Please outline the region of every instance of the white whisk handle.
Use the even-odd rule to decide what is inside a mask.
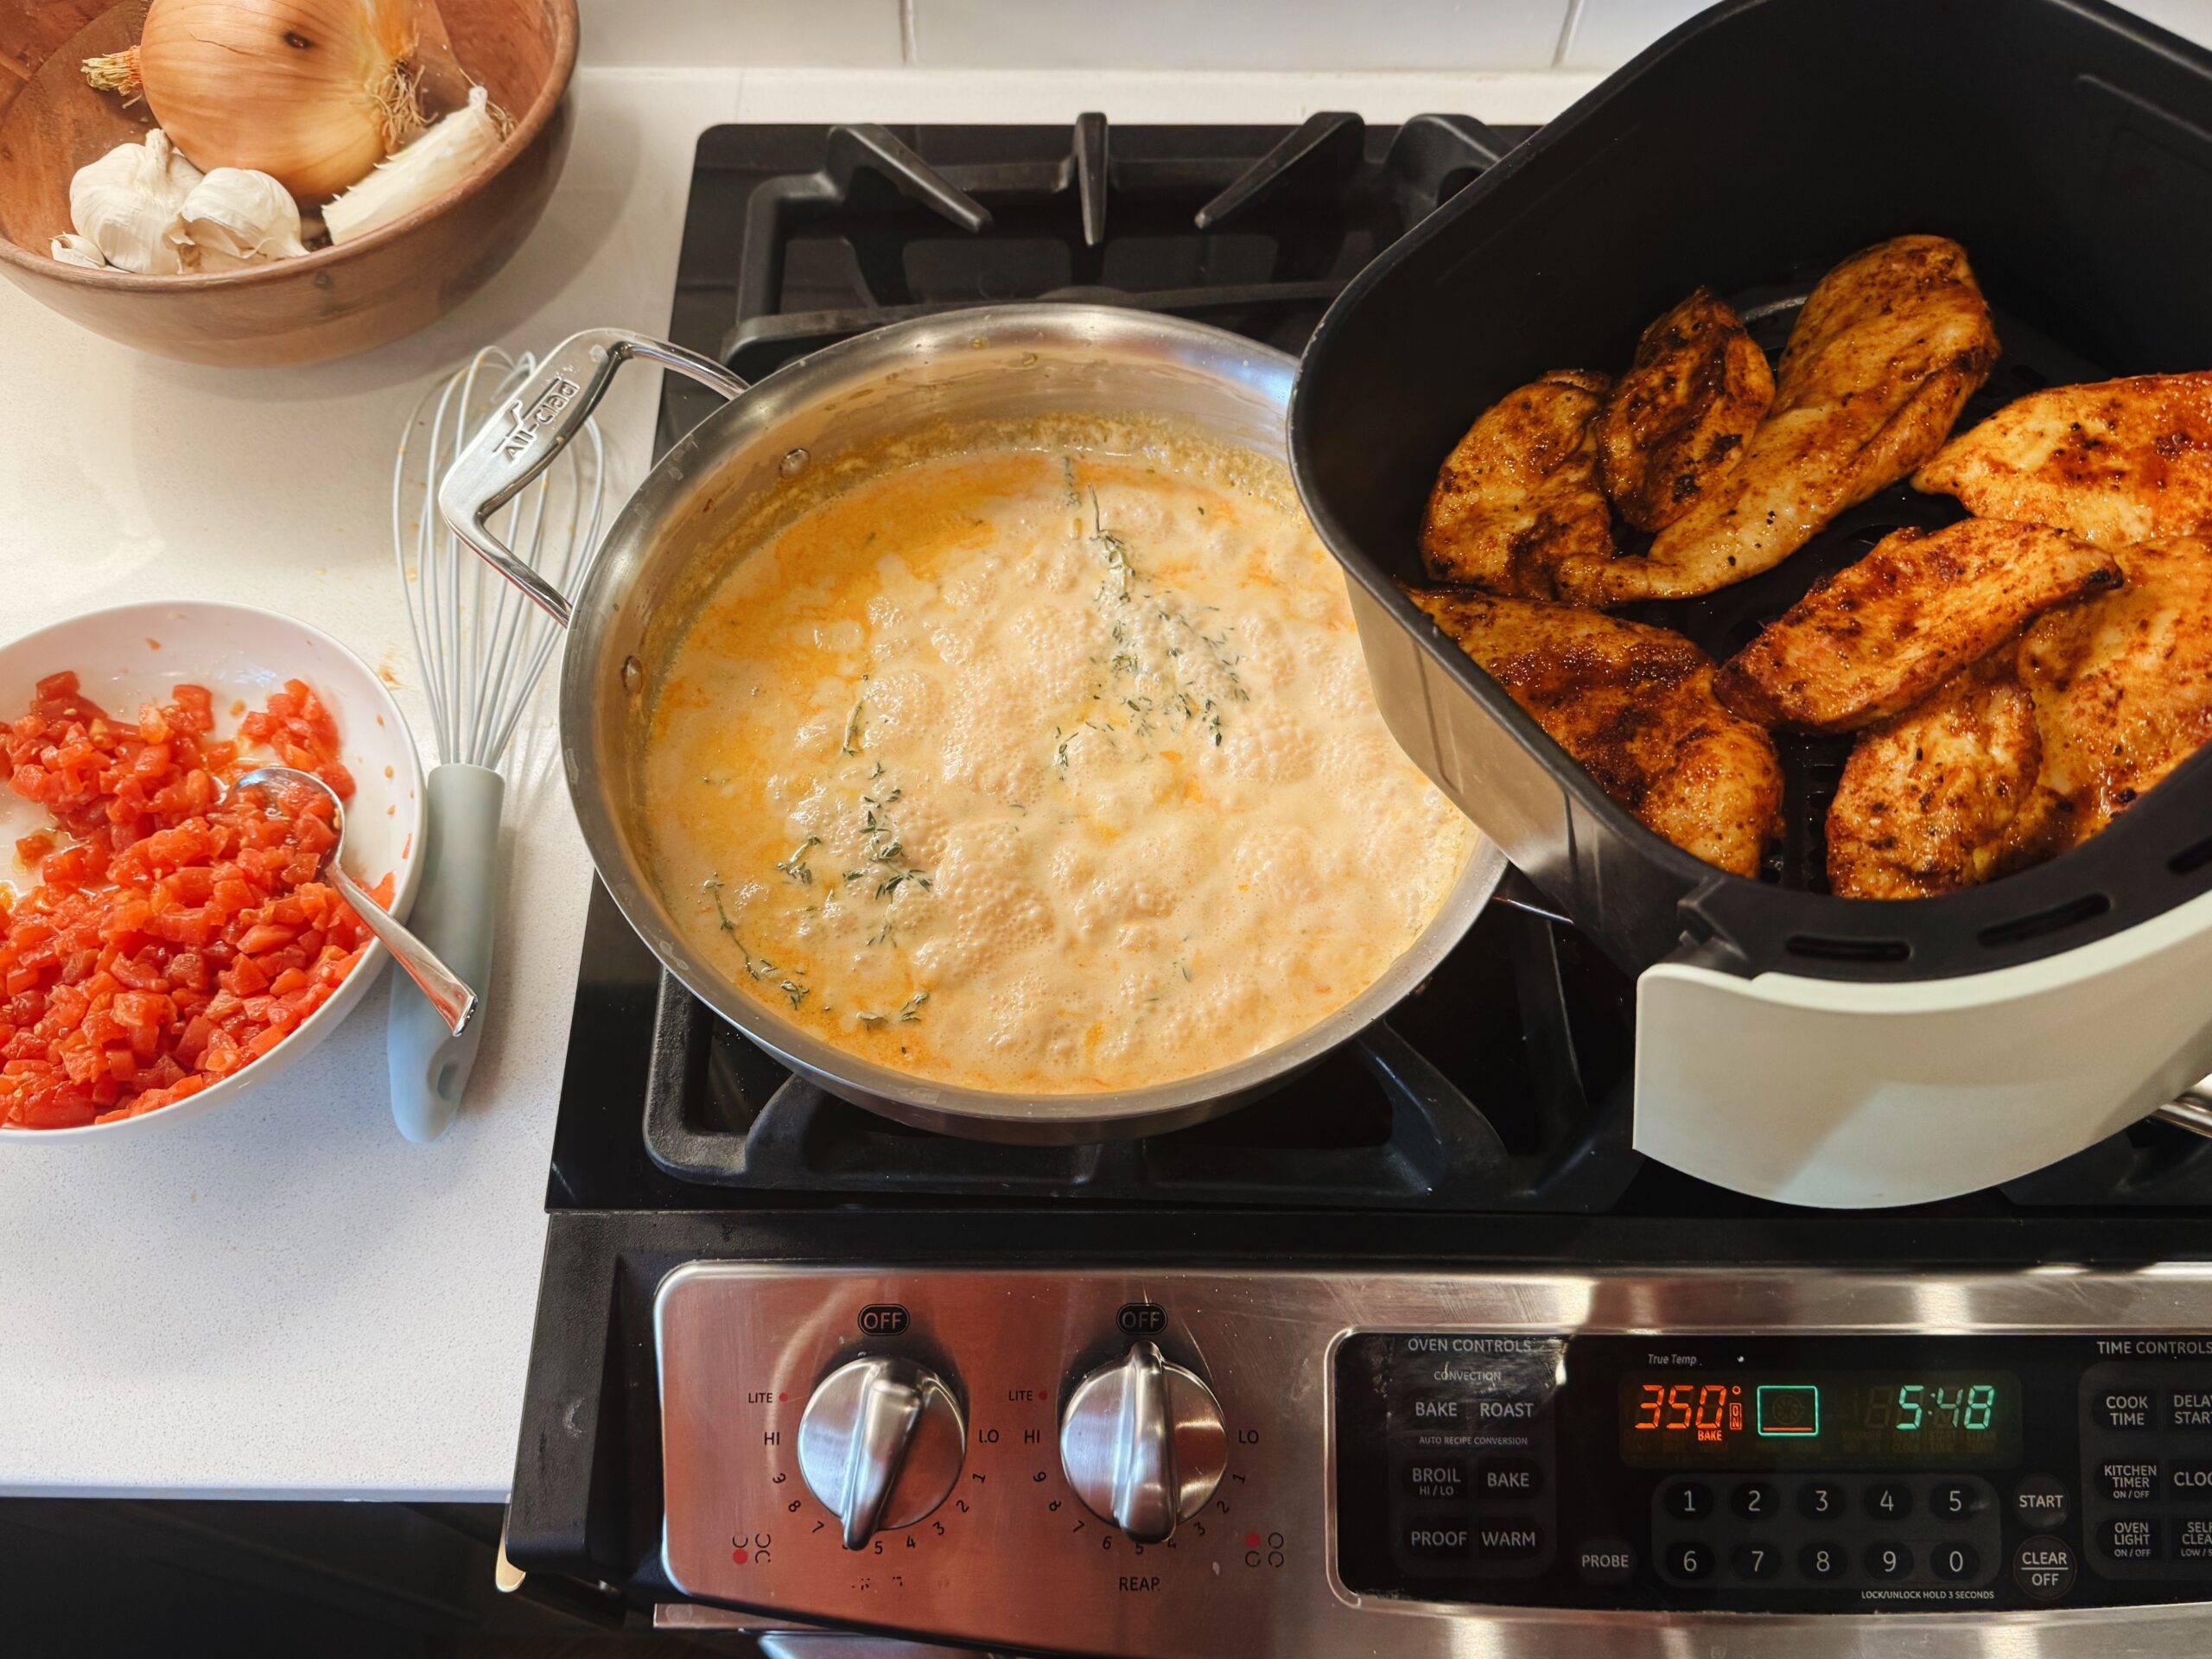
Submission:
[[[448,764],[433,769],[427,782],[423,873],[410,917],[413,930],[457,975],[488,997],[499,881],[499,840],[505,785],[499,772],[466,764]],[[459,1037],[452,1036],[436,1011],[421,996],[395,993],[390,1000],[387,1052],[391,1108],[397,1126],[410,1141],[427,1141],[442,1135],[460,1105],[485,1024],[480,1012]]]
[[[638,357],[677,371],[731,397],[747,391],[747,384],[715,361],[675,344],[622,329],[603,328],[579,332],[558,346],[503,409],[494,410],[448,470],[437,492],[440,513],[452,531],[565,628],[572,613],[572,601],[490,529],[489,518],[539,475],[583,427],[623,363]]]

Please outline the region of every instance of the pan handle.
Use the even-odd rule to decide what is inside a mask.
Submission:
[[[543,470],[582,429],[623,363],[635,357],[658,362],[732,398],[747,390],[747,384],[711,359],[670,342],[623,329],[602,328],[575,333],[553,351],[505,409],[486,420],[448,471],[438,492],[438,509],[450,530],[565,629],[573,613],[570,601],[499,538],[486,522]]]
[[[2207,1077],[2185,1091],[2176,1100],[2156,1109],[2151,1116],[2154,1118],[2201,1136],[2212,1138],[2212,1077]]]

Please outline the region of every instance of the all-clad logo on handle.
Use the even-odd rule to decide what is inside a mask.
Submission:
[[[563,410],[580,395],[582,386],[565,376],[557,376],[525,410],[518,400],[513,407],[513,425],[499,445],[501,459],[512,459],[533,443],[542,430],[555,423]]]

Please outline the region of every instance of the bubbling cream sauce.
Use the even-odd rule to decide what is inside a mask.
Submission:
[[[1306,1030],[1368,988],[1435,916],[1471,848],[1471,828],[1395,746],[1373,702],[1341,574],[1308,527],[1280,468],[1245,452],[1177,437],[1093,448],[1049,442],[1036,440],[934,455],[874,474],[810,507],[734,563],[680,635],[649,720],[641,777],[655,872],[694,946],[751,995],[841,1049],[925,1079],[1007,1092],[1064,1096],[1166,1082],[1230,1065]]]

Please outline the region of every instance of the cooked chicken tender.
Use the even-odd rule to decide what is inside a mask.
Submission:
[[[2101,545],[2116,546],[2194,534],[2212,525],[2212,372],[2151,375],[2053,388],[2021,397],[1946,445],[1914,477],[1916,488],[1955,496],[1974,514],[2059,526]]]
[[[1961,246],[1941,237],[1908,235],[1853,255],[1821,280],[1802,309],[1781,359],[1774,406],[1745,444],[1743,459],[1656,537],[1645,556],[1570,562],[1558,572],[1558,592],[1582,602],[1611,604],[1706,594],[1767,570],[1793,553],[1841,512],[1908,474],[1934,453],[1997,359],[1999,341]]]
[[[1655,531],[1682,517],[1719,478],[1742,459],[1742,445],[1770,408],[1775,391],[1774,377],[1764,352],[1745,330],[1734,311],[1709,289],[1701,287],[1648,327],[1639,342],[1632,367],[1613,387],[1598,423],[1597,437],[1601,480],[1613,506],[1624,521]]]
[[[1598,481],[1593,424],[1611,383],[1608,376],[1580,370],[1561,370],[1509,394],[1478,417],[1445,461],[1430,495],[1420,539],[1424,566],[1439,581],[1471,583],[1497,593],[1540,598],[1558,597],[1554,572],[1564,562],[1609,563],[1613,547],[1609,509]]]
[[[2036,794],[2012,836],[2011,862],[2025,864],[2066,849],[2094,836],[2212,736],[2212,541],[2186,538],[2125,548],[2117,554],[2128,583],[2122,590],[2040,618],[2025,633],[2018,654],[2020,677],[2034,701],[2044,753]]]
[[[1901,899],[1927,897],[1978,884],[1997,873],[2015,822],[2034,792],[2042,749],[2032,701],[2015,675],[2009,652],[1959,674],[1919,706],[1863,734],[1847,761],[1827,822],[1827,871],[1832,892],[1847,898]]]
[[[1755,875],[1764,850],[1778,831],[1783,778],[1775,747],[1765,732],[1722,709],[1712,694],[1713,664],[1691,641],[1669,630],[1636,624],[1562,605],[1452,590],[1412,589],[1413,599],[1616,799],[1651,830],[1703,860],[1740,875]]]
[[[2063,532],[2026,524],[1969,518],[1941,530],[1902,529],[1883,538],[1862,560],[1822,580],[1717,672],[1715,695],[1732,711],[1764,725],[1824,733],[1849,731],[1903,711],[1961,670],[2010,641],[2034,617],[2066,601],[2120,586],[2121,571],[2113,555]]]

